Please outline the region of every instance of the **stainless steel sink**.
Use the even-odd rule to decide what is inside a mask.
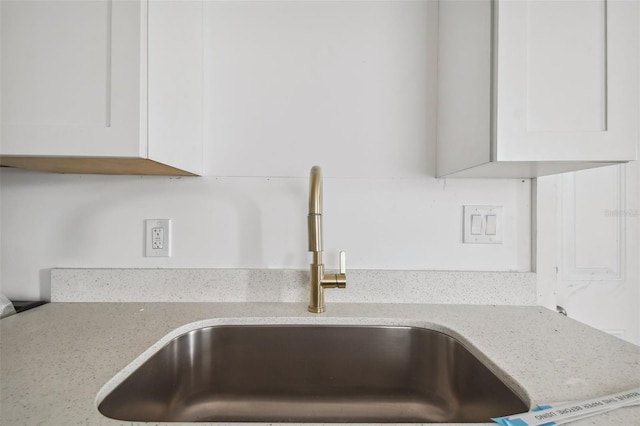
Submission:
[[[198,329],[175,338],[151,357],[104,398],[98,408],[104,416],[127,421],[180,422],[416,422],[486,422],[491,418],[529,410],[526,404],[458,341],[447,335],[424,328],[356,326],[290,326],[220,326]]]

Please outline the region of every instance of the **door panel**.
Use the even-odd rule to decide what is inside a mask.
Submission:
[[[606,131],[606,81],[607,61],[606,38],[606,1],[599,1],[576,2],[556,1],[552,2],[536,1],[528,2],[526,61],[526,89],[526,130],[530,132],[559,132]],[[579,14],[581,19],[574,19],[575,14]]]
[[[640,72],[638,61],[638,2],[621,0],[591,1],[541,1],[503,1],[498,3],[497,76],[497,140],[496,159],[504,161],[615,161],[636,159],[636,143],[638,132],[638,76]]]
[[[114,156],[139,156],[147,152],[140,142],[140,124],[146,109],[141,109],[141,60],[143,56],[141,33],[141,3],[136,1],[95,0],[91,1],[37,1],[9,0],[2,3],[2,155]]]
[[[571,317],[636,344],[640,344],[640,274],[638,261],[640,249],[639,161],[626,164],[563,174],[560,187],[561,213],[560,225],[561,239],[557,295],[558,304],[564,307]]]

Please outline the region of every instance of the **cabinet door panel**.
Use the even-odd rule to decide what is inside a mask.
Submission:
[[[110,69],[105,51],[110,51],[108,36],[111,26],[111,15],[108,11],[109,3],[101,2],[89,2],[78,4],[62,3],[10,2],[2,9],[7,19],[2,23],[9,39],[7,45],[3,47],[7,63],[3,94],[10,102],[4,110],[4,124],[37,125],[107,126],[109,121],[109,106],[108,87]],[[96,48],[100,43],[104,44],[101,49]]]
[[[564,1],[548,2],[528,2],[526,61],[527,67],[526,120],[527,132],[562,131],[572,132],[589,131],[606,131],[606,27],[605,0],[581,2],[577,5]],[[580,19],[575,19],[576,13],[580,14]]]
[[[114,156],[139,156],[147,150],[140,144],[141,100],[140,69],[141,59],[141,4],[133,1],[124,2],[107,0],[79,1],[26,1],[9,0],[2,3],[2,155]]]
[[[638,134],[638,14],[638,3],[621,0],[578,1],[554,0],[555,1],[500,2],[498,13],[498,79],[497,111],[498,117],[496,159],[508,161],[615,161],[635,159]]]

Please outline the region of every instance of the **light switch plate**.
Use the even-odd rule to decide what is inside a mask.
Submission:
[[[146,227],[145,238],[145,257],[171,257],[171,219],[147,219],[145,222]]]
[[[463,243],[472,244],[501,244],[503,235],[502,227],[503,217],[503,206],[487,206],[465,205],[464,210],[463,237]],[[486,219],[490,217],[489,221]]]

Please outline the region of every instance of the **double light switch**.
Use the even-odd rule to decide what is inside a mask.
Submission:
[[[502,217],[502,206],[464,206],[464,224],[463,243],[498,244],[502,243],[502,231],[501,227]]]

